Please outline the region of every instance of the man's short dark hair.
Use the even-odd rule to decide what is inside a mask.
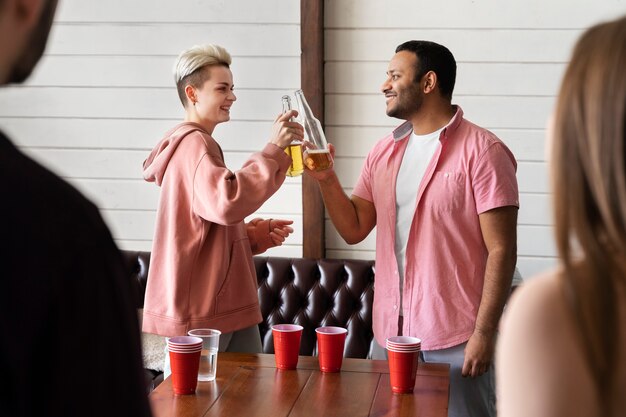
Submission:
[[[436,73],[441,94],[451,100],[456,78],[456,61],[450,50],[443,46],[434,42],[421,40],[413,40],[402,43],[397,47],[395,52],[406,51],[413,52],[417,58],[416,76],[415,81],[418,83],[427,72],[432,71]]]

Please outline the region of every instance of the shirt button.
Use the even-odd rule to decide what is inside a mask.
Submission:
[[[397,310],[397,305],[394,305],[393,308],[395,310]]]

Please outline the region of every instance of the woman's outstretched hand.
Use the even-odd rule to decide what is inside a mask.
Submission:
[[[267,219],[255,218],[246,224],[248,236],[251,244],[252,253],[255,255],[260,254],[272,247],[281,246],[286,239],[294,230],[289,225],[293,224],[293,220],[273,219]]]

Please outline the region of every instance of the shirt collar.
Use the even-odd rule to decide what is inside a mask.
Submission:
[[[457,129],[463,118],[463,112],[460,106],[456,105],[452,105],[455,110],[455,114],[448,123],[443,129],[440,138],[447,138],[449,134],[453,133]],[[402,140],[409,136],[412,131],[412,124],[408,121],[406,121],[392,131],[393,134],[394,142],[397,142]]]

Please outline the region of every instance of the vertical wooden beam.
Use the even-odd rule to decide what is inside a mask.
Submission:
[[[301,0],[300,12],[301,16],[301,87],[314,114],[324,127],[324,0]],[[325,258],[325,209],[318,185],[315,180],[304,175],[302,181],[303,225],[303,258]]]

